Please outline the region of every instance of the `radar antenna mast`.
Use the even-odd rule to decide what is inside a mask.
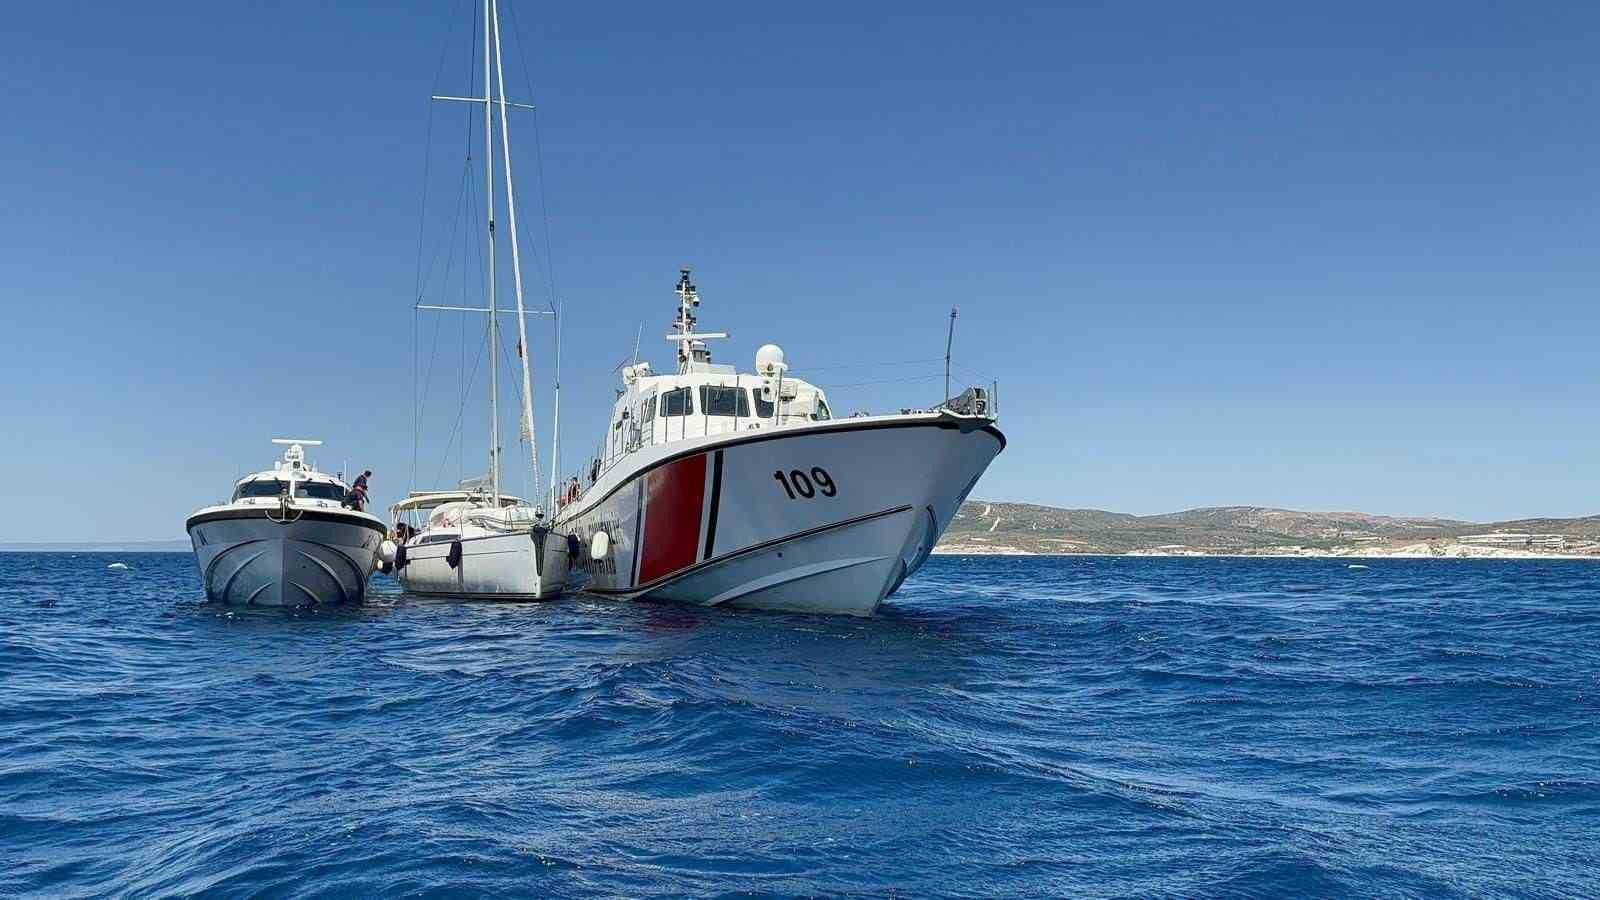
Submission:
[[[725,332],[696,332],[697,317],[694,311],[700,304],[696,287],[690,279],[690,268],[680,268],[680,278],[675,288],[680,303],[674,323],[675,332],[666,336],[666,340],[678,344],[679,374],[687,374],[695,363],[710,363],[711,354],[703,341],[728,337]]]

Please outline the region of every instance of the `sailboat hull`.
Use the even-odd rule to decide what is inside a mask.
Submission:
[[[406,546],[405,564],[396,570],[396,577],[408,592],[425,595],[475,599],[520,600],[548,599],[560,595],[566,583],[570,557],[566,538],[554,533],[515,532],[503,534],[467,537],[456,541],[440,540]],[[459,544],[460,554],[455,566],[450,563],[451,547]]]
[[[294,511],[283,517],[275,507],[270,517],[262,508],[222,509],[198,512],[186,523],[209,601],[227,605],[298,606],[361,603],[385,529],[380,520],[360,513],[341,511]]]

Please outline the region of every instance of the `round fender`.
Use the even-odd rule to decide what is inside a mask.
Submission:
[[[591,541],[590,554],[592,559],[597,561],[605,558],[608,554],[610,547],[610,541],[609,536],[604,530],[595,532]]]

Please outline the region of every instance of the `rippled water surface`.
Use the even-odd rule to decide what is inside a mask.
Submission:
[[[574,598],[534,605],[436,602],[405,597],[381,576],[366,607],[342,612],[235,611],[204,605],[191,555],[0,555],[0,895],[209,894],[673,895],[689,893],[976,895],[1594,895],[1600,892],[1600,565],[1582,562],[1373,561],[1363,570],[1333,560],[934,558],[877,619],[852,621]]]

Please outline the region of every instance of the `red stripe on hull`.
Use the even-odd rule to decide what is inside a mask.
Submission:
[[[645,519],[638,578],[638,583],[645,583],[695,564],[700,544],[700,531],[705,487],[706,455],[698,454],[650,471],[646,477]]]

